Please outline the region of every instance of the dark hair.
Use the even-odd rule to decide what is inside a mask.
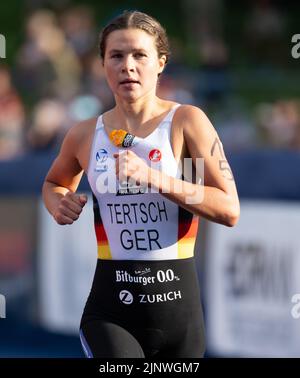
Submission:
[[[104,27],[100,34],[100,41],[99,45],[100,49],[100,55],[103,60],[104,58],[107,38],[110,33],[116,30],[128,29],[130,28],[143,30],[155,38],[155,42],[159,58],[164,55],[166,56],[166,64],[171,53],[170,52],[168,38],[165,30],[157,20],[145,13],[137,11],[124,11],[122,14],[116,17]]]

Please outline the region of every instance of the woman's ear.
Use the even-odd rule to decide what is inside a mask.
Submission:
[[[163,70],[166,64],[167,59],[166,56],[167,55],[162,55],[159,59],[159,74],[162,73]]]

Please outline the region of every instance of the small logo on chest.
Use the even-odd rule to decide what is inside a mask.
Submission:
[[[107,171],[108,169],[107,161],[108,157],[108,154],[106,150],[104,149],[100,149],[96,154],[96,164],[95,171],[99,172],[100,171]]]
[[[152,149],[149,153],[149,157],[150,161],[155,162],[159,162],[161,159],[162,155],[160,150],[158,149]]]

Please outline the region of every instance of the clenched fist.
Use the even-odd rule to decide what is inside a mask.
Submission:
[[[87,201],[87,196],[83,194],[79,195],[71,192],[68,192],[61,200],[56,210],[53,215],[56,222],[61,225],[71,224],[78,219],[81,212]]]
[[[120,153],[116,153],[113,155],[116,160],[116,176],[120,182],[130,181],[133,183],[144,186],[147,186],[150,180],[151,174],[151,168],[146,164],[144,160],[137,156],[133,151],[129,150],[125,150]]]

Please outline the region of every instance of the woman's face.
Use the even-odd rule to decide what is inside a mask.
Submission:
[[[158,75],[163,70],[165,63],[165,56],[159,58],[155,44],[155,39],[145,31],[138,29],[124,29],[114,31],[108,35],[106,43],[106,49],[103,63],[108,83],[115,96],[127,101],[132,102],[151,93],[155,94]]]

